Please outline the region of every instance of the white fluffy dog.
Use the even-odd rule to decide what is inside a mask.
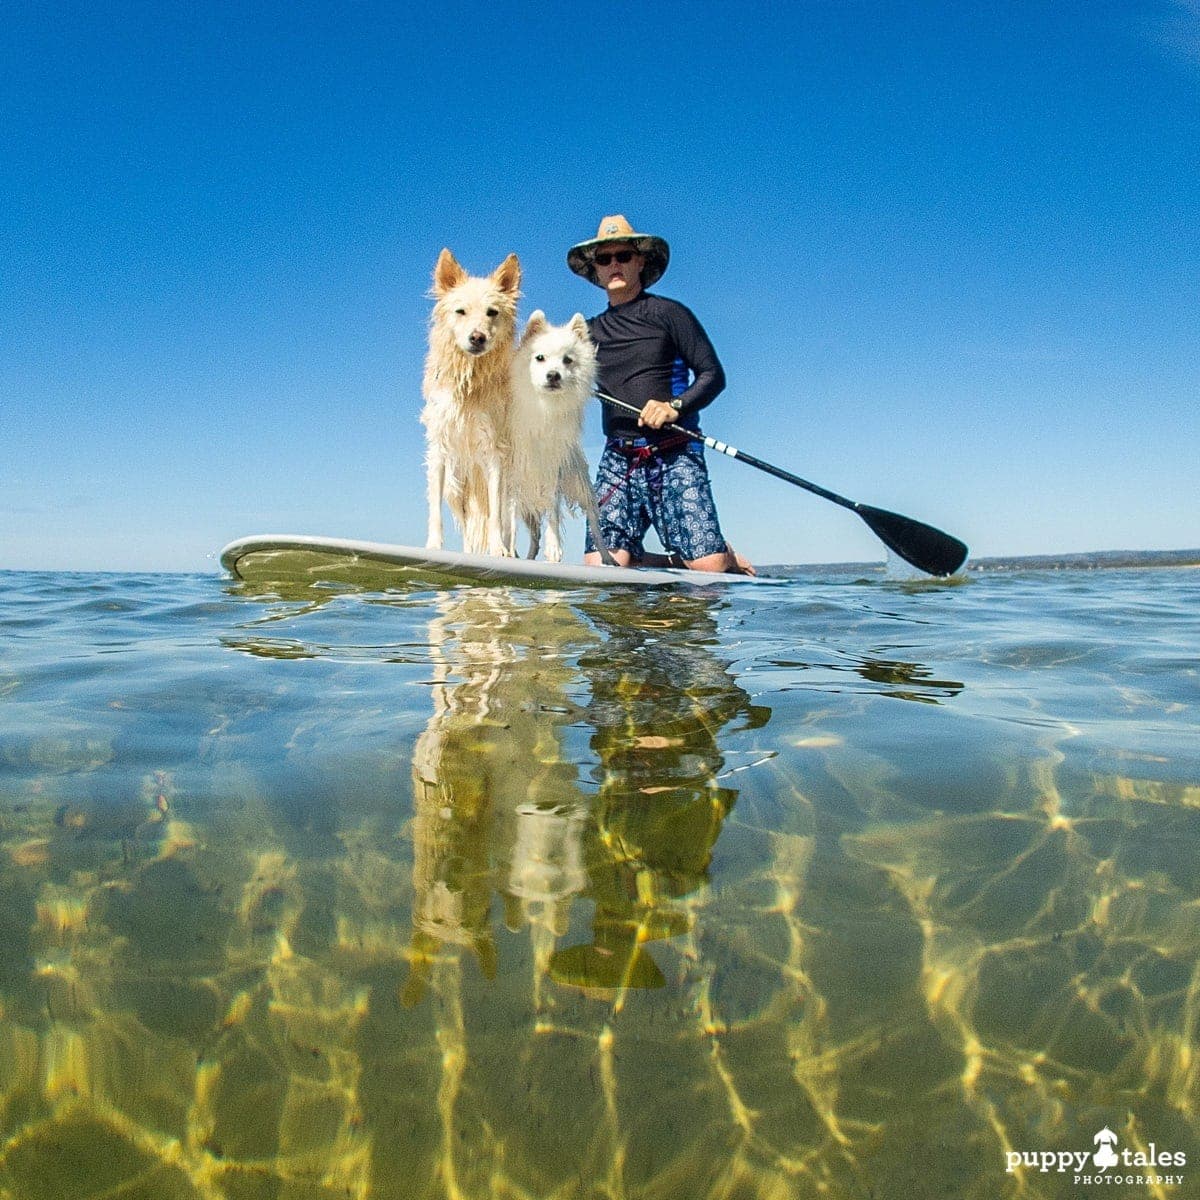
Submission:
[[[583,316],[576,313],[565,326],[551,326],[540,309],[530,316],[512,361],[512,388],[506,480],[510,509],[509,543],[515,553],[517,521],[523,519],[530,535],[529,558],[536,558],[540,548],[542,523],[546,519],[546,560],[562,561],[562,502],[585,512],[593,537],[605,561],[612,562],[600,536],[598,513],[581,444],[584,410],[596,383],[596,352]]]
[[[462,532],[464,552],[500,556],[512,556],[506,534],[507,511],[502,476],[506,452],[511,389],[510,376],[521,273],[517,255],[510,255],[487,277],[470,277],[448,249],[442,249],[433,274],[433,308],[423,387],[425,402],[420,419],[426,430],[427,456],[428,548],[443,547],[442,501]]]

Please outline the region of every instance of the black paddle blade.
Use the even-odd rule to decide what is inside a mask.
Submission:
[[[896,513],[862,504],[855,504],[854,509],[886,546],[903,559],[925,573],[936,576],[951,576],[963,565],[968,555],[968,547],[960,540],[933,527]]]

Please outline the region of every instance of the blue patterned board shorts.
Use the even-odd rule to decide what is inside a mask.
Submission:
[[[595,485],[602,534],[610,550],[627,550],[636,558],[644,554],[643,537],[652,524],[664,548],[690,561],[726,551],[726,542],[720,528],[704,458],[703,446],[694,442],[652,457],[630,470],[632,460],[615,447],[610,438],[599,463]],[[646,446],[646,439],[620,439],[627,446]],[[595,550],[590,530],[585,544],[588,552]]]

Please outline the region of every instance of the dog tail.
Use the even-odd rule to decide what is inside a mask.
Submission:
[[[463,540],[464,550],[468,553],[480,554],[486,552],[487,544],[487,525],[484,513],[479,506],[473,505],[466,511],[463,528]]]

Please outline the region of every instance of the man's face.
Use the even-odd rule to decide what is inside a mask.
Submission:
[[[641,273],[646,259],[630,243],[618,242],[604,242],[593,252],[592,259],[598,282],[605,290],[611,302],[618,303],[637,297],[641,290]]]

